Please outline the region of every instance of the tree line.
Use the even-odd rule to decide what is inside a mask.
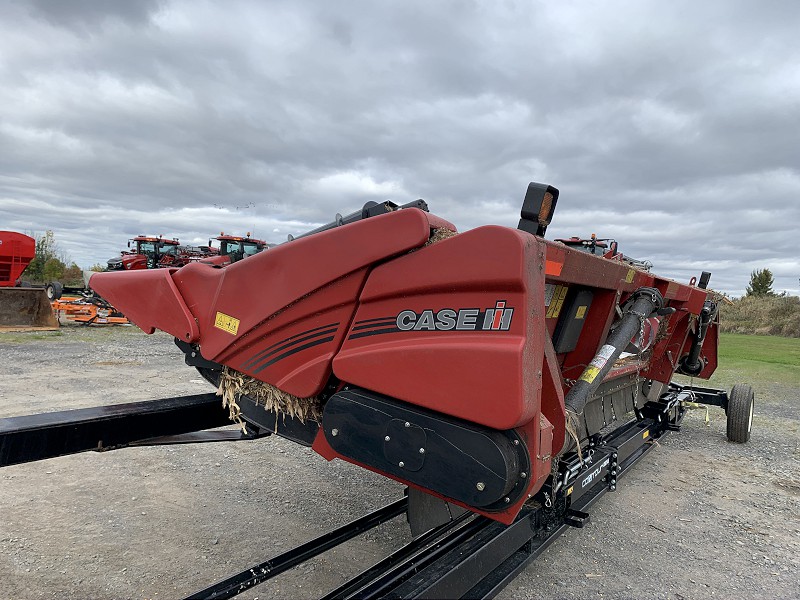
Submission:
[[[53,231],[49,230],[42,235],[30,234],[36,240],[35,251],[35,256],[24,272],[24,279],[36,283],[55,281],[70,282],[76,282],[82,280],[82,269],[63,252],[58,248]]]

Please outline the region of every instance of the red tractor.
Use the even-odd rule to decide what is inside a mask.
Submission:
[[[219,265],[233,263],[258,253],[272,245],[262,240],[251,238],[249,232],[246,237],[227,235],[222,233],[216,238],[221,245],[218,249],[213,247],[210,239],[208,246],[182,246],[176,238],[150,237],[141,235],[129,240],[128,246],[131,250],[122,252],[120,256],[108,260],[107,271],[125,271],[161,268],[177,268],[193,262],[206,261]]]
[[[211,263],[219,265],[234,263],[256,254],[275,245],[262,240],[251,238],[249,231],[245,237],[229,235],[222,232],[216,239],[219,243],[219,248],[216,255],[211,256]],[[209,240],[209,247],[211,247],[211,240]],[[207,258],[204,262],[208,262]]]
[[[120,256],[107,260],[107,271],[120,271],[150,269],[162,267],[183,266],[187,261],[182,260],[179,251],[179,243],[177,239],[165,239],[161,237],[151,237],[140,235],[128,241],[128,251],[123,251]]]

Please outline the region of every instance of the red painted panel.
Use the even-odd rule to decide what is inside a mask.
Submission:
[[[90,277],[90,287],[119,310],[123,312],[129,320],[149,334],[159,329],[187,342],[196,342],[199,337],[199,330],[195,317],[186,305],[172,278],[173,269],[144,270],[95,273]]]
[[[360,298],[360,305],[348,337],[333,363],[335,375],[342,380],[415,404],[498,429],[511,429],[538,417],[543,355],[544,249],[540,240],[523,232],[489,225],[467,232],[404,256],[376,268],[369,277]],[[439,323],[434,330],[399,330],[398,314],[412,310],[420,324]],[[481,329],[497,323],[491,311],[514,309],[507,330]],[[452,327],[459,310],[468,324],[467,311],[472,311],[478,329],[462,331]],[[424,312],[430,311],[431,322],[426,322]],[[446,319],[441,311],[452,311]]]
[[[267,381],[282,390],[302,398],[318,395],[326,385],[331,373],[331,361],[349,327],[358,295],[367,273],[366,268],[338,280],[292,304],[275,316],[265,321],[227,347],[215,360],[263,381]]]
[[[416,209],[406,209],[354,223],[280,245],[220,269],[201,264],[189,264],[175,274],[176,284],[199,320],[202,337],[202,349],[205,357],[211,359],[220,356],[237,337],[214,326],[217,312],[239,319],[239,336],[251,330],[282,309],[318,289],[372,263],[423,245],[429,239],[430,227],[426,213]]]
[[[195,262],[180,269],[97,274],[91,279],[95,289],[145,331],[164,330],[182,339],[197,342],[204,357],[237,368],[297,396],[306,397],[319,393],[331,373],[331,361],[350,323],[357,298],[368,269],[372,264],[422,246],[429,239],[431,226],[428,214],[416,209],[406,209],[354,223],[290,242],[221,268]],[[447,222],[433,218],[437,225]]]

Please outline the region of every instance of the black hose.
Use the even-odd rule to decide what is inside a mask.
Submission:
[[[717,312],[717,304],[707,299],[698,317],[698,323],[697,330],[692,345],[688,354],[682,357],[679,363],[679,372],[686,375],[695,376],[699,374],[705,366],[705,361],[700,359],[700,355],[707,331]]]
[[[663,307],[664,301],[660,291],[654,288],[644,287],[635,291],[624,309],[622,318],[609,334],[604,345],[600,349],[577,381],[570,389],[565,398],[565,405],[568,421],[570,412],[576,416],[582,413],[587,402],[633,337],[640,329],[644,320]],[[575,441],[567,435],[562,453],[575,446]]]

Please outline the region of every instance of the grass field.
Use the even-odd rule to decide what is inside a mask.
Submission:
[[[709,384],[725,387],[742,382],[753,384],[762,383],[780,384],[800,388],[800,338],[791,338],[772,336],[724,333],[720,335],[719,356],[719,366]],[[90,339],[100,341],[107,338],[125,335],[141,335],[140,331],[133,327],[122,329],[111,327],[107,328],[82,328],[73,330],[73,339]],[[0,343],[22,344],[33,341],[56,341],[64,334],[60,331],[30,333],[5,333],[0,336]],[[689,380],[679,376],[679,380]]]
[[[719,367],[712,380],[735,381],[736,377],[751,383],[765,382],[785,384],[800,387],[800,339],[771,336],[761,336],[737,334],[721,334],[719,349]]]

